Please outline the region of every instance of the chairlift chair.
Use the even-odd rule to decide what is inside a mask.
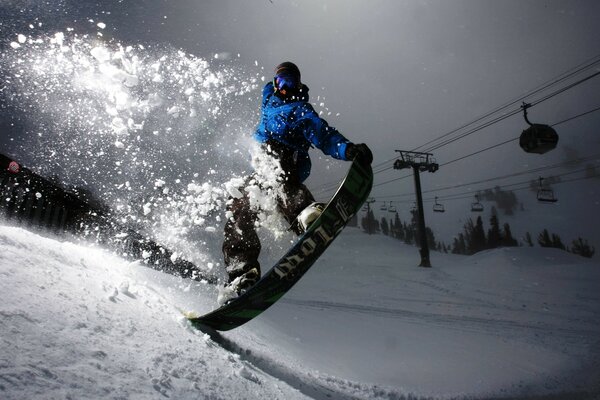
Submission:
[[[438,203],[438,197],[435,197],[435,203],[433,207],[433,211],[436,212],[441,213],[445,212],[445,208],[444,208],[443,204]]]
[[[471,211],[474,212],[482,212],[484,211],[484,207],[482,203],[479,202],[479,197],[480,196],[476,195],[475,196],[476,201],[471,204]]]
[[[382,211],[387,211],[387,207],[386,202],[383,202],[383,203],[380,209]]]
[[[396,213],[397,211],[395,206],[393,206],[391,201],[390,200],[390,204],[388,208],[388,212],[392,213]]]
[[[553,190],[549,188],[544,188],[543,185],[543,179],[541,176],[539,179],[539,188],[537,194],[537,199],[539,202],[546,203],[555,203],[559,200],[555,197]]]

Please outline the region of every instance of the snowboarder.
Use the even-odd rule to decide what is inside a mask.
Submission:
[[[353,144],[317,114],[309,102],[308,87],[301,83],[301,75],[297,66],[291,62],[284,62],[276,67],[274,80],[266,84],[263,89],[261,116],[254,138],[261,144],[261,151],[279,163],[282,173],[280,178],[285,199],[277,198],[278,209],[297,234],[301,234],[308,224],[317,217],[323,208],[322,203],[316,203],[312,194],[303,183],[310,173],[311,163],[308,152],[311,147],[317,147],[325,154],[341,160],[351,161],[357,158],[362,162],[370,164],[373,158],[371,151],[366,144]],[[229,218],[225,225],[223,251],[225,264],[229,279],[226,289],[231,294],[240,294],[255,284],[260,277],[260,266],[258,261],[261,245],[254,226],[258,218],[256,210],[251,207],[246,187],[252,181],[258,179],[255,174],[246,179],[244,186],[238,189],[243,196],[229,199],[227,206]],[[301,214],[301,220],[296,218]]]

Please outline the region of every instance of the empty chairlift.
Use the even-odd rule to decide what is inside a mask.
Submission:
[[[539,176],[539,188],[537,194],[537,200],[542,203],[554,203],[558,200],[555,196],[553,190],[548,187],[544,189],[543,182],[543,178]]]
[[[391,213],[395,213],[397,212],[396,207],[392,205],[392,201],[391,200],[388,208],[388,212]]]
[[[484,207],[482,203],[480,203],[478,195],[475,195],[475,202],[471,203],[471,211],[474,212],[482,212],[484,211]]]
[[[418,212],[418,208],[416,202],[415,202],[411,208],[411,213],[415,213]]]
[[[380,209],[382,211],[387,211],[387,206],[385,201],[384,201]]]
[[[443,205],[444,204],[438,203],[438,197],[435,197],[435,203],[433,207],[433,211],[436,212],[441,213],[445,212],[445,209]]]

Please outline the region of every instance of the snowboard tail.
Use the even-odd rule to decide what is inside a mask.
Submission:
[[[240,326],[259,315],[282,297],[308,270],[340,233],[349,221],[363,205],[372,189],[373,175],[370,165],[364,165],[355,160],[352,164],[348,173],[340,186],[321,214],[288,252],[251,288],[246,292],[220,308],[203,316],[194,318],[188,318],[192,325],[200,329],[207,328],[223,331],[229,330]]]

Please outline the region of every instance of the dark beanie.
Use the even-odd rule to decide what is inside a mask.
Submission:
[[[275,69],[275,76],[283,75],[290,76],[296,78],[297,78],[298,82],[300,81],[301,76],[299,68],[293,63],[288,61],[287,61],[278,65]]]

